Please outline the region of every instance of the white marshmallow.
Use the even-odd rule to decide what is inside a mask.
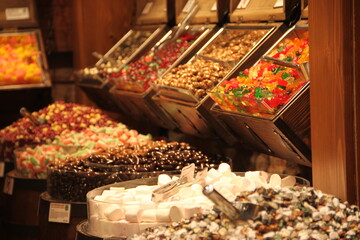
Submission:
[[[193,190],[189,187],[184,187],[186,188],[181,188],[178,193],[177,195],[178,195],[180,199],[184,199],[192,197],[194,194],[195,196],[194,190]]]
[[[199,184],[193,184],[190,188],[193,190],[194,196],[203,196],[202,191],[203,191],[203,187]]]
[[[169,209],[169,213],[170,219],[172,222],[176,222],[180,221],[183,217],[183,213],[184,211],[183,207],[179,206],[173,206]]]
[[[281,181],[281,187],[290,187],[295,186],[296,182],[296,178],[293,176],[288,176],[284,177]]]
[[[125,220],[129,222],[139,222],[141,221],[142,209],[141,210],[139,206],[127,206],[129,207],[124,207],[125,215]]]
[[[156,221],[159,222],[169,222],[171,221],[170,214],[170,208],[160,208],[156,209]]]
[[[104,215],[108,220],[113,221],[117,221],[123,218],[124,218],[124,212],[122,208],[120,206],[113,204],[106,208],[104,212]]]
[[[209,177],[213,179],[213,181],[217,181],[221,176],[221,175],[218,171],[213,168],[209,170],[207,174],[207,177]]]
[[[121,193],[125,191],[125,187],[110,187],[110,190],[117,191],[115,192]]]
[[[275,187],[280,187],[281,185],[281,177],[277,174],[272,174],[270,178],[269,185],[269,186],[274,188]]]
[[[156,222],[156,209],[144,209],[142,212],[141,217],[141,221],[144,222]]]
[[[221,163],[219,166],[217,171],[220,173],[227,172],[231,172],[231,166],[229,164],[225,163]]]
[[[188,219],[198,213],[201,213],[201,207],[184,207],[183,210],[183,217],[184,219]]]
[[[165,174],[160,174],[158,177],[158,185],[161,186],[166,184],[170,182],[171,181],[171,177],[169,175]]]
[[[104,190],[101,195],[104,196],[112,196],[116,194],[118,192],[115,190]]]

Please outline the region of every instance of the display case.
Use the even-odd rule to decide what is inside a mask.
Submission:
[[[275,42],[284,34],[289,27],[284,22],[286,17],[291,18],[293,6],[289,3],[279,8],[273,8],[275,1],[272,1],[272,6],[266,6],[268,15],[281,11],[283,22],[259,22],[263,19],[259,15],[259,21],[250,23],[246,21],[254,20],[241,17],[241,22],[232,22],[224,24],[221,28],[195,55],[191,60],[180,62],[172,71],[168,71],[166,76],[164,73],[163,78],[156,82],[156,95],[152,98],[161,108],[171,116],[179,129],[184,133],[201,137],[219,138],[231,145],[238,141],[232,133],[230,129],[215,117],[211,113],[210,109],[213,102],[206,92],[214,87],[236,68],[240,66],[249,66]],[[259,6],[259,2],[252,1],[248,8],[240,9],[244,12],[249,11],[256,16],[257,12],[251,5]],[[192,70],[198,65],[198,69]],[[218,74],[225,72],[225,75]]]
[[[248,69],[241,65],[231,73],[228,78],[218,85],[214,90],[209,92],[210,97],[216,102],[211,108],[212,113],[220,119],[230,128],[241,141],[245,145],[256,151],[264,153],[295,162],[302,165],[311,166],[311,154],[309,138],[310,133],[309,66],[308,25],[303,21],[299,21],[295,26],[291,28]]]
[[[0,2],[0,99],[2,103],[12,102],[9,104],[1,104],[0,109],[0,126],[4,127],[10,124],[21,116],[19,110],[22,106],[34,111],[41,107],[45,106],[51,102],[51,83],[43,41],[41,32],[39,28],[36,13],[36,3],[32,0],[5,0]]]
[[[92,54],[99,59],[94,66],[90,66],[80,70],[76,74],[78,78],[77,84],[87,95],[87,96],[103,109],[115,112],[124,113],[128,112],[123,106],[116,103],[109,91],[114,85],[114,80],[124,65],[132,61],[145,51],[147,51],[168,33],[170,27],[167,10],[167,4],[166,0],[158,0],[152,1],[138,0],[134,2],[136,10],[136,23],[105,55],[95,52]]]
[[[167,129],[175,129],[176,127],[172,119],[153,102],[151,98],[155,93],[153,86],[153,82],[175,66],[181,61],[193,55],[203,43],[207,41],[216,31],[216,27],[215,23],[203,24],[192,24],[192,21],[197,18],[198,14],[204,6],[200,1],[188,1],[186,4],[184,0],[182,5],[175,5],[181,9],[182,18],[177,17],[178,24],[170,30],[170,34],[157,43],[150,51],[146,52],[139,58],[123,67],[114,87],[109,92],[118,100],[119,105],[126,106],[129,115],[140,121],[148,119],[154,124]]]

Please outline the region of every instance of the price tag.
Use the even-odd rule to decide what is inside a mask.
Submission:
[[[250,0],[241,0],[237,6],[237,9],[243,9],[247,8],[248,4],[249,4]]]
[[[13,194],[14,182],[14,178],[10,177],[6,177],[5,180],[4,184],[3,191],[5,194],[11,195]]]
[[[0,177],[4,177],[5,169],[5,162],[0,162]]]
[[[30,17],[30,15],[29,8],[25,7],[21,8],[6,8],[5,11],[5,16],[6,20],[22,20],[29,19]]]
[[[56,203],[52,202],[50,204],[48,221],[50,222],[63,223],[70,223],[71,204],[60,203]]]
[[[188,0],[183,9],[182,12],[187,13],[189,13],[192,9],[195,3],[195,0]]]
[[[274,8],[279,8],[284,6],[284,0],[277,0],[274,5]]]
[[[142,15],[147,15],[150,11],[153,5],[153,2],[147,2],[142,12]]]
[[[211,11],[215,12],[216,10],[217,12],[217,2],[215,1],[211,8]]]

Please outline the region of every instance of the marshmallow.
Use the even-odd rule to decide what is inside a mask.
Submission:
[[[102,196],[112,196],[116,194],[118,192],[115,190],[105,190],[102,192]]]
[[[142,211],[141,220],[143,222],[156,222],[156,209],[145,209]]]
[[[178,197],[179,195],[180,199],[184,199],[192,197],[194,195],[195,195],[194,189],[193,191],[190,187],[184,187],[186,188],[181,188],[178,193]]]
[[[221,176],[221,175],[218,171],[213,168],[209,170],[207,174],[207,177],[209,177],[213,179],[213,181],[217,181]]]
[[[203,187],[199,184],[193,184],[190,188],[192,189],[194,194],[192,195],[197,196],[203,196],[202,191],[203,191]]]
[[[183,210],[182,215],[184,219],[188,219],[198,213],[201,213],[201,207],[197,207],[199,206],[195,207],[184,207]]]
[[[123,187],[110,187],[110,190],[117,191],[115,192],[121,193],[125,191],[125,188]]]
[[[229,164],[225,163],[221,163],[219,166],[217,171],[220,173],[227,172],[231,172],[231,166]]]
[[[160,174],[158,177],[158,185],[161,186],[166,184],[170,182],[171,181],[171,177],[169,175],[165,174]]]
[[[104,215],[108,220],[113,221],[117,221],[123,218],[124,216],[124,212],[122,208],[120,206],[113,204],[106,208],[104,212]]]
[[[180,221],[183,217],[183,215],[184,209],[182,207],[178,206],[173,206],[169,209],[169,213],[170,219],[172,222],[176,222]]]
[[[156,221],[159,222],[169,222],[171,221],[170,214],[170,209],[168,208],[159,208],[157,209],[156,210]]]
[[[151,193],[152,190],[149,186],[145,185],[140,185],[142,186],[138,186],[135,188],[137,196],[139,194],[147,194]]]
[[[270,178],[269,185],[271,187],[280,187],[281,185],[281,177],[277,174],[272,174]]]
[[[124,207],[125,213],[125,220],[129,222],[140,222],[142,213],[142,211],[139,206],[127,206],[129,207]]]
[[[295,186],[296,182],[296,180],[294,176],[288,176],[284,177],[281,181],[281,187],[290,187]]]

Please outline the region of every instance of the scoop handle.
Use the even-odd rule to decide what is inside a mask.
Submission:
[[[216,191],[212,185],[206,185],[203,189],[203,194],[207,197],[214,203],[216,207],[222,211],[229,219],[233,220],[237,220],[239,219],[241,214],[240,213],[237,208],[222,195],[217,191]]]
[[[39,126],[41,124],[39,120],[34,117],[25,107],[22,107],[20,110],[20,114],[24,117],[25,117],[29,118],[34,125]]]

